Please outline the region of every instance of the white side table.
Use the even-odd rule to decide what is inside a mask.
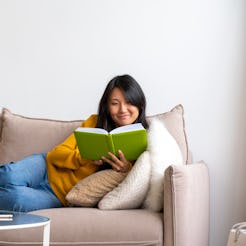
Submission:
[[[10,220],[1,220],[0,218],[0,230],[20,229],[24,228],[41,227],[43,226],[44,229],[43,234],[43,246],[49,246],[50,236],[50,219],[46,217],[32,214],[17,212],[8,211],[4,211],[0,210],[0,215],[3,214],[12,214],[13,218]]]

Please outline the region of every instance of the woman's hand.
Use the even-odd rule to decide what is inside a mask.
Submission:
[[[109,159],[103,156],[101,160],[95,161],[93,162],[97,165],[101,165],[104,161],[105,162],[109,163],[112,167],[112,169],[118,172],[126,172],[130,171],[131,167],[132,167],[132,163],[126,159],[122,151],[120,150],[118,151],[119,157],[115,156],[114,154],[110,152],[108,153],[111,158],[112,159]]]

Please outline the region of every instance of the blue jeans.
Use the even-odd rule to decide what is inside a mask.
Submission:
[[[0,164],[0,210],[20,211],[24,212],[47,208],[62,207],[62,204],[53,192],[48,181],[47,175],[46,162],[46,152],[41,154],[35,154],[27,157],[19,161],[6,164]]]

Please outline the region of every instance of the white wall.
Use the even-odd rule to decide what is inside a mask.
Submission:
[[[223,246],[226,242],[229,228],[235,223],[246,219],[246,195],[244,191],[246,186],[245,176],[246,170],[246,104],[245,93],[246,89],[245,58],[246,2],[242,0],[153,0],[56,0],[24,0],[20,1],[0,0],[0,106],[9,108],[13,112],[31,116],[70,119],[84,118],[96,111],[99,98],[106,84],[114,75],[128,73],[134,76],[140,83],[145,91],[148,102],[148,114],[161,113],[182,102],[185,108],[185,117],[190,146],[193,151],[195,160],[204,159],[209,166],[211,182],[211,246]]]

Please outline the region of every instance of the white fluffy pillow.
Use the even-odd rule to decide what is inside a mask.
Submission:
[[[164,198],[163,189],[163,182],[165,169],[169,166],[173,164],[178,165],[183,165],[183,160],[181,151],[176,141],[168,131],[164,125],[160,120],[154,119],[151,122],[148,132],[148,146],[147,150],[150,154],[151,168],[150,186],[143,204],[143,207],[154,211],[160,211],[163,207],[163,196]]]
[[[146,150],[145,152],[143,152],[135,163],[132,169],[128,174],[126,178],[115,188],[110,192],[106,194],[98,204],[99,209],[131,209],[140,207],[146,195],[149,186],[150,176],[151,167],[150,166],[149,154]]]

